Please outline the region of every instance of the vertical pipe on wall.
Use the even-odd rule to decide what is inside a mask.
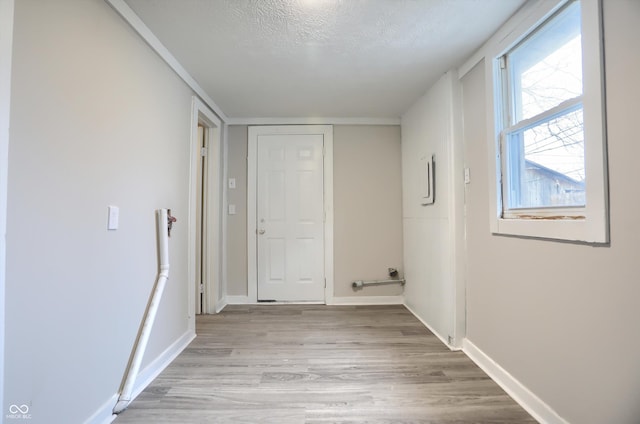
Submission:
[[[168,213],[167,209],[158,209],[156,213],[157,236],[159,264],[159,271],[150,302],[148,306],[138,338],[134,346],[132,356],[126,371],[118,400],[113,410],[113,414],[119,414],[127,408],[132,399],[132,395],[135,381],[138,374],[151,331],[169,273],[168,231],[167,227],[168,219]]]

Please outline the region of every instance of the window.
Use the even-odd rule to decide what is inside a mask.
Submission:
[[[504,161],[503,174],[507,179],[503,187],[503,217],[517,217],[521,209],[556,207],[581,207],[585,205],[584,145],[582,103],[582,66],[580,16],[580,4],[574,1],[501,58],[502,78],[506,93],[502,106],[506,118],[501,140]]]
[[[493,120],[492,142],[496,151],[496,173],[495,213],[492,231],[498,233],[593,242],[608,242],[606,182],[606,147],[604,127],[600,11],[599,1],[593,0],[574,0],[562,2],[540,19],[541,23],[523,32],[496,56],[492,64]]]

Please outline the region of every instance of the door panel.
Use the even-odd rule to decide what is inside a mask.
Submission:
[[[286,261],[285,263],[286,240],[279,238],[267,238],[266,241],[268,252],[267,260],[265,264],[267,268],[268,282],[272,284],[282,284],[285,280]]]
[[[267,171],[266,176],[267,196],[264,198],[267,205],[265,218],[270,222],[284,222],[286,219],[286,197],[285,172],[281,171]]]
[[[281,135],[259,135],[258,140],[257,224],[258,232],[257,250],[258,270],[258,300],[295,301],[324,301],[324,221],[323,182],[323,135],[299,135],[285,134]]]

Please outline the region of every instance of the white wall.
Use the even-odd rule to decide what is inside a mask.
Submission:
[[[53,2],[23,0],[16,2],[9,158],[7,231],[5,389],[3,416],[11,404],[29,404],[32,423],[80,423],[109,403],[118,390],[157,271],[154,209],[168,206],[178,219],[170,240],[171,274],[143,363],[143,369],[188,332],[187,299],[187,230],[191,91],[103,0],[57,0]],[[120,206],[120,228],[116,231],[106,231],[107,204]]]
[[[227,215],[227,239],[226,243],[227,255],[227,296],[247,296],[247,162],[248,131],[246,125],[234,125],[228,127],[228,178],[236,178],[236,189],[227,189],[228,204],[236,205],[236,215]]]
[[[636,182],[637,161],[640,156],[637,122],[637,103],[640,93],[637,71],[640,67],[640,2],[633,0],[604,1],[604,23],[609,169],[611,243],[607,246],[594,247],[586,245],[491,235],[489,227],[489,173],[487,165],[484,64],[479,64],[463,78],[466,162],[471,169],[471,183],[467,188],[468,282],[467,338],[477,347],[568,422],[585,424],[612,423],[637,423],[640,416],[640,342],[638,327],[640,320],[640,269],[638,254],[640,243],[639,200]]]
[[[387,267],[396,267],[402,272],[401,182],[400,137],[400,126],[354,125],[334,125],[334,296],[341,298],[368,296],[397,296],[402,294],[402,287],[398,285],[372,287],[354,292],[350,284],[357,279],[387,279]],[[228,216],[227,265],[227,284],[229,296],[247,296],[246,254],[246,219],[247,127],[243,125],[231,125],[228,134],[229,157],[228,161],[229,177],[236,178],[237,188],[228,190],[228,203],[236,205],[237,215]]]
[[[456,331],[456,251],[457,245],[456,226],[460,226],[455,209],[461,189],[454,182],[454,170],[454,156],[456,139],[454,109],[456,105],[457,81],[453,72],[448,72],[402,116],[403,225],[406,279],[405,296],[406,305],[424,322],[444,340],[461,336]],[[424,167],[423,157],[429,158],[435,153],[436,170],[435,183],[435,204],[425,206],[421,204]]]

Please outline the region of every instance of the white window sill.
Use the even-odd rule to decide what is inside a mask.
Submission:
[[[569,241],[587,243],[606,243],[609,241],[608,236],[608,229],[601,225],[592,225],[598,220],[580,219],[526,219],[520,218],[508,219],[498,218],[492,232],[496,234]]]

